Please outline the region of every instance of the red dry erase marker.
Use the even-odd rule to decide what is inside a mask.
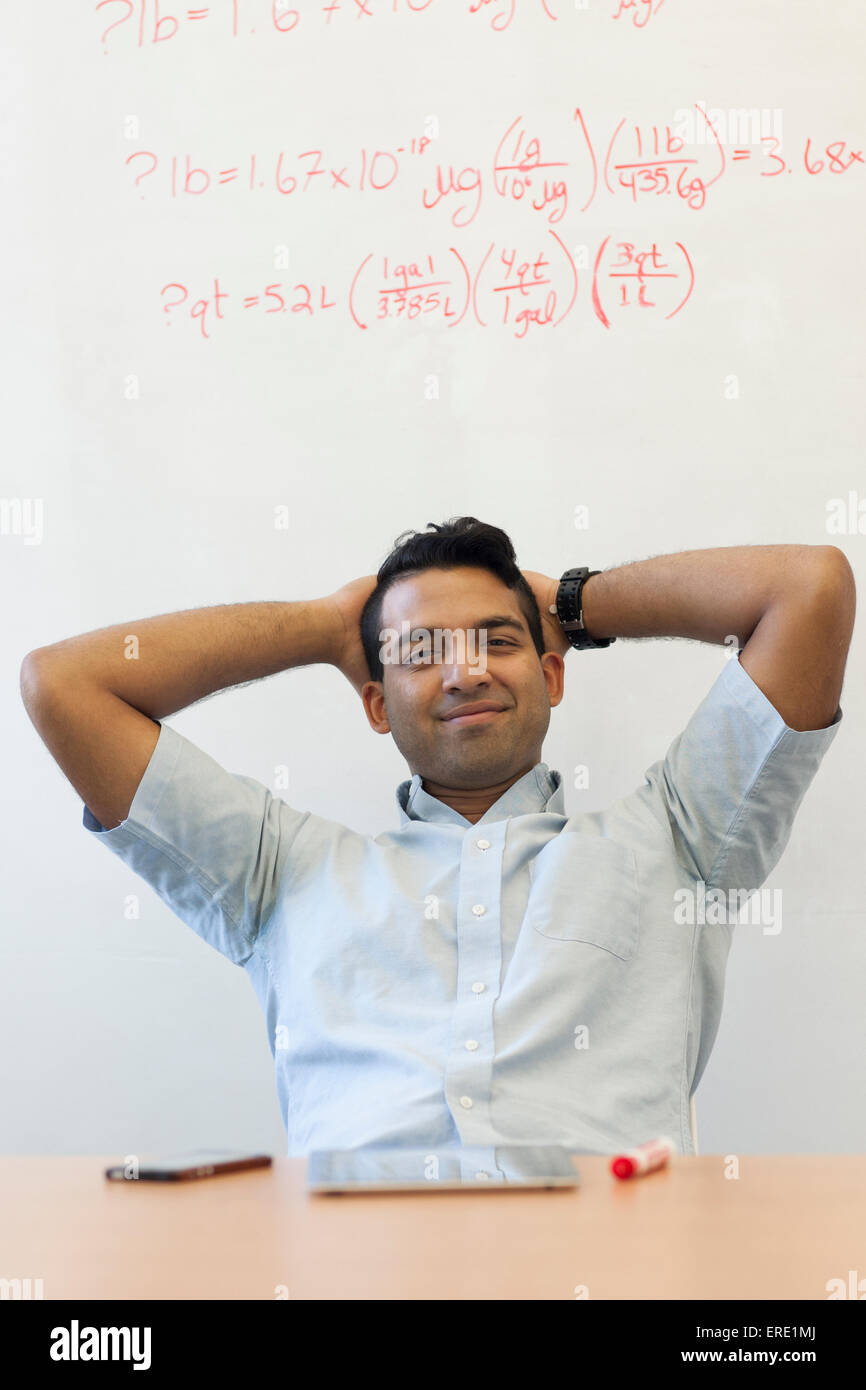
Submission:
[[[612,1159],[611,1172],[620,1179],[624,1179],[660,1168],[665,1165],[676,1149],[673,1140],[667,1137],[661,1137],[642,1144]]]

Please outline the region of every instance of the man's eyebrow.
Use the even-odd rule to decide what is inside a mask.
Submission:
[[[490,629],[510,627],[525,635],[527,629],[524,624],[512,617],[505,615],[493,615],[479,620],[474,624],[468,625],[469,630]],[[445,625],[439,625],[439,631],[456,630],[450,626],[446,629]],[[435,630],[435,624],[434,627],[427,626],[424,630],[430,631]]]

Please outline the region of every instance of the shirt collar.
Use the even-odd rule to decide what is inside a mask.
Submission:
[[[565,816],[564,793],[561,775],[558,771],[549,769],[546,763],[540,762],[511,786],[484,814],[476,824],[504,820],[512,816],[537,813],[546,811]],[[458,812],[424,790],[421,775],[417,773],[397,786],[395,795],[402,825],[411,820],[455,824],[466,826],[473,824]]]

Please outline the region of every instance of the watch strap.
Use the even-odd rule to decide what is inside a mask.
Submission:
[[[583,619],[582,600],[583,586],[590,577],[602,571],[591,570],[587,567],[577,567],[565,571],[561,577],[557,592],[555,605],[551,611],[555,611],[570,644],[576,649],[580,650],[609,647],[616,639],[612,638],[595,640],[587,633]]]

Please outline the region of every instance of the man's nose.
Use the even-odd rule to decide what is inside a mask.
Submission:
[[[441,654],[443,689],[456,685],[465,689],[469,685],[484,684],[487,680],[486,643],[477,632],[467,632],[464,640],[457,640],[444,644]]]
[[[468,658],[443,662],[442,671],[442,679],[443,689],[455,689],[468,690],[489,685],[489,676],[480,659],[472,660]]]

